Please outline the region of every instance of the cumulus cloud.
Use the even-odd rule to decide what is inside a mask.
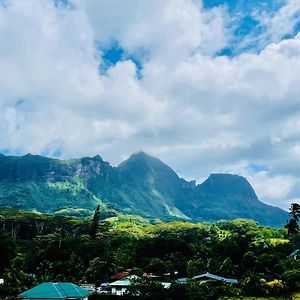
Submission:
[[[145,51],[148,58],[166,61],[167,60],[177,61],[198,51],[209,54],[213,53],[226,45],[227,39],[225,34],[224,19],[225,13],[221,7],[208,10],[203,9],[201,0],[171,0],[161,1],[157,0],[142,2],[138,0],[120,1],[122,0],[106,0],[102,1],[92,0],[88,1],[82,0],[74,0],[76,6],[86,12],[89,18],[91,26],[94,30],[96,40],[101,46],[105,46],[114,41],[118,41],[122,47],[131,53],[137,54],[141,51]]]
[[[263,20],[272,33],[268,44],[258,54],[242,53],[232,58],[218,55],[219,51],[230,43],[233,32],[228,26],[230,18],[225,7],[204,8],[200,0],[141,1],[135,0],[126,1],[116,0],[91,1],[74,0],[65,5],[54,5],[53,0],[9,0],[0,10],[0,110],[2,117],[0,125],[0,150],[7,153],[22,154],[29,152],[64,157],[99,154],[116,165],[134,151],[142,150],[158,156],[186,178],[204,178],[212,172],[233,172],[246,176],[254,186],[262,200],[285,207],[288,200],[297,198],[297,184],[300,179],[297,163],[300,159],[299,127],[300,107],[298,98],[300,86],[300,35],[281,41],[284,33],[295,27],[298,7],[296,2],[291,1],[274,15]],[[117,43],[128,56],[103,71],[103,53]],[[284,10],[291,12],[287,16],[293,15],[295,20],[288,26]],[[134,57],[141,62],[141,66],[137,66],[129,57]],[[252,164],[263,168],[251,168]]]

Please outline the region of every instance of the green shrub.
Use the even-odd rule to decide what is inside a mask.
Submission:
[[[283,274],[282,279],[283,277],[283,281],[288,291],[298,291],[300,288],[300,270],[298,269],[293,269],[288,271],[287,271]]]

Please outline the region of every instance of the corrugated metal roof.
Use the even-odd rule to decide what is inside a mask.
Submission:
[[[109,284],[109,286],[125,286],[123,287],[130,285],[132,280],[134,280],[140,277],[136,276],[137,275],[129,275],[131,276],[127,276],[127,277],[120,280],[118,280]]]
[[[88,291],[72,283],[57,283],[47,282],[39,285],[31,289],[20,294],[17,298],[28,299],[64,299],[73,298],[80,299],[91,295],[91,292]]]
[[[112,276],[111,275],[111,279],[117,281],[115,280],[120,280],[120,279],[125,277],[129,275],[129,272],[127,271],[121,271],[123,272],[119,272]]]
[[[186,283],[188,280],[188,278],[179,278],[175,280],[177,281],[175,282],[180,283]]]
[[[207,272],[207,273],[199,275],[193,277],[193,280],[197,280],[205,278],[208,278],[221,281],[224,281],[228,283],[237,283],[239,282],[235,279],[227,278],[212,274]]]

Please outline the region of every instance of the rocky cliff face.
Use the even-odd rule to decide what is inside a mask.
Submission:
[[[102,207],[102,211],[109,211],[114,210],[118,212],[136,214],[151,218],[159,218],[164,220],[177,219],[183,219],[195,221],[215,221],[223,219],[242,218],[254,219],[264,225],[281,226],[285,221],[287,213],[282,210],[260,202],[247,179],[240,176],[228,174],[213,174],[201,184],[197,185],[193,182],[188,182],[181,178],[169,167],[158,159],[141,152],[133,155],[117,167],[113,167],[99,156],[68,160],[59,160],[29,154],[21,157],[17,157],[0,155],[0,206],[6,206],[32,210],[34,209],[43,212],[84,216],[90,214],[99,203]]]

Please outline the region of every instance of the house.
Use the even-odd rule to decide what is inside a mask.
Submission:
[[[108,292],[110,290],[109,283],[107,282],[103,283],[101,283],[99,287],[96,287],[95,284],[89,283],[83,283],[79,285],[82,288],[88,291],[93,292],[101,293]]]
[[[46,282],[36,286],[33,288],[18,295],[18,299],[40,299],[38,300],[45,299],[70,299],[74,300],[78,299],[87,300],[92,293],[72,283],[56,282],[58,283]]]
[[[148,273],[144,272],[143,275],[143,277],[148,278],[158,278],[159,276],[152,273]]]
[[[132,275],[125,277],[119,280],[113,282],[108,285],[111,287],[111,294],[122,296],[126,291],[128,286],[130,285],[132,280],[139,278],[139,277],[135,275]]]
[[[112,276],[111,275],[111,280],[115,281],[125,277],[129,275],[131,274],[129,273],[133,270],[131,269],[127,269],[124,271],[118,272]]]
[[[98,292],[103,292],[101,293],[105,292],[109,292],[111,288],[110,287],[109,282],[103,282],[105,283],[101,283],[98,289]]]
[[[167,282],[159,282],[162,284],[163,288],[168,289],[171,287],[171,283]]]
[[[198,281],[202,281],[213,280],[222,281],[228,283],[233,283],[235,284],[239,282],[235,279],[227,278],[212,274],[207,272],[208,273],[206,273],[199,275],[193,277],[192,279]]]
[[[78,286],[88,291],[92,292],[96,292],[96,289],[95,284],[89,283],[83,283]]]
[[[180,283],[184,284],[188,282],[188,278],[178,278],[177,280],[176,278],[176,283]]]
[[[109,284],[109,285],[111,288],[111,294],[120,296],[124,295],[127,290],[127,288],[131,283],[131,281],[139,278],[139,277],[135,275],[131,275],[119,280],[118,280]],[[165,282],[161,282],[162,286],[167,289],[170,288],[171,284],[172,283]]]

